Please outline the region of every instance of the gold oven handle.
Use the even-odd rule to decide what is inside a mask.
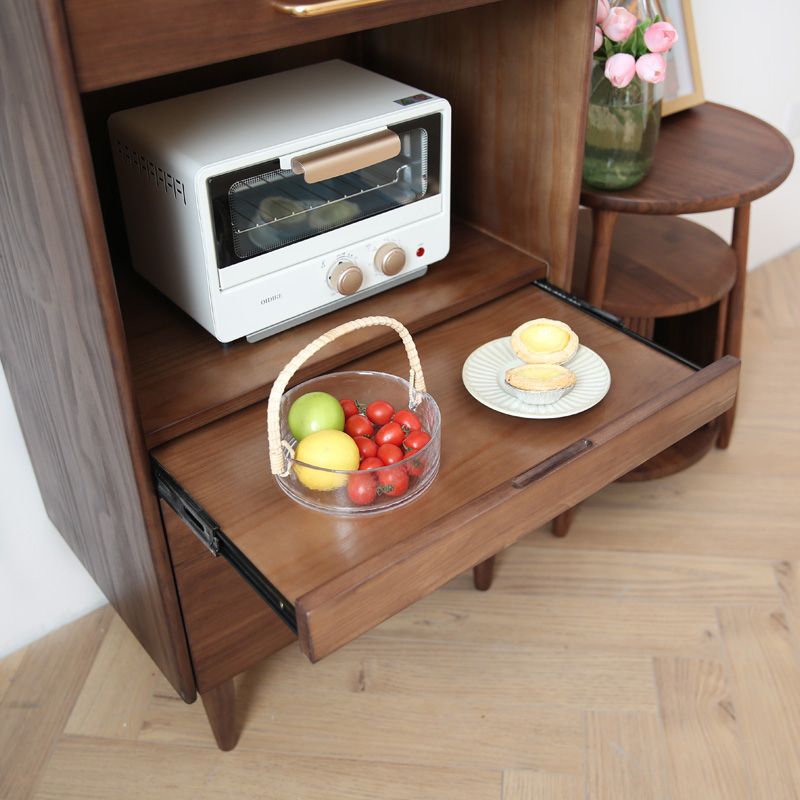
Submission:
[[[307,183],[314,183],[343,175],[381,162],[399,155],[401,148],[399,135],[390,130],[383,130],[357,139],[291,158],[291,169],[296,174],[303,174]]]
[[[270,0],[272,8],[277,11],[297,17],[306,17],[323,16],[383,3],[389,2],[389,0],[318,0],[318,2],[294,2],[290,0]]]

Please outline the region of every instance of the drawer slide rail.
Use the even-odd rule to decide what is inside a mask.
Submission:
[[[538,279],[531,282],[537,287],[565,302],[578,308],[604,323],[623,332],[631,338],[669,357],[695,371],[699,371],[701,367],[697,364],[652,340],[647,338],[625,326],[620,318],[613,314],[590,304],[578,296],[569,293],[552,284],[545,279]]]
[[[297,633],[296,613],[293,604],[282,595],[259,571],[255,569],[241,552],[228,538],[215,521],[183,488],[157,460],[151,458],[158,494],[175,512],[211,553],[214,557],[222,555],[293,632]]]
[[[219,534],[219,528],[215,521],[187,494],[183,490],[179,483],[156,461],[152,460],[155,480],[158,494],[176,513],[195,535],[214,556],[218,556],[220,551]]]

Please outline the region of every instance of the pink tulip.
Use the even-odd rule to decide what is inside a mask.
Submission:
[[[643,80],[650,83],[657,84],[664,81],[667,66],[665,58],[659,53],[650,53],[642,56],[636,61],[635,70],[639,77]]]
[[[605,35],[615,42],[624,42],[632,34],[638,23],[637,18],[630,12],[626,9],[621,7],[615,7],[610,9],[608,15],[602,23],[601,26]]]
[[[636,60],[632,55],[625,53],[619,53],[613,55],[607,59],[605,67],[605,76],[615,88],[624,88],[630,83],[636,72]]]
[[[644,33],[644,41],[649,50],[654,53],[664,53],[670,50],[673,45],[678,41],[678,33],[674,27],[668,22],[658,22],[649,26]]]
[[[603,43],[603,39],[604,39],[602,31],[599,26],[595,26],[594,35],[594,43],[593,52],[595,52],[600,48]]]
[[[597,0],[596,24],[601,24],[605,20],[609,13],[610,8],[609,4],[609,0]]]

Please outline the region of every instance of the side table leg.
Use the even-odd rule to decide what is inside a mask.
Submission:
[[[737,257],[737,276],[728,298],[725,343],[725,353],[741,358],[745,291],[746,286],[748,241],[749,235],[750,204],[746,203],[736,208],[734,214],[732,238],[732,245]],[[723,414],[720,420],[720,430],[717,442],[717,448],[725,449],[729,446],[734,422],[736,407],[735,402],[733,407]]]
[[[610,253],[614,228],[619,215],[618,212],[598,209],[593,209],[592,214],[593,229],[585,291],[585,295],[588,302],[597,307],[602,307],[605,295],[608,272]]]
[[[644,337],[652,340],[654,335],[654,331],[656,319],[644,317],[629,317],[623,319],[623,324],[632,331]]]
[[[725,335],[727,323],[729,297],[725,296],[719,301],[717,315],[717,324],[715,344],[713,357],[715,361],[721,359],[725,353]]]
[[[491,586],[493,579],[495,556],[493,556],[476,565],[473,569],[473,579],[475,588],[480,591],[487,591]]]
[[[200,694],[210,726],[219,749],[223,751],[229,751],[234,748],[238,740],[239,733],[236,726],[235,701],[235,689],[233,679],[229,679],[215,688]]]

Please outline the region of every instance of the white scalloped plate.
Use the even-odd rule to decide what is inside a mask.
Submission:
[[[534,419],[550,419],[564,417],[580,413],[594,406],[604,398],[610,387],[611,379],[608,367],[602,358],[589,348],[581,345],[573,358],[565,365],[576,374],[576,385],[557,402],[545,405],[528,404],[508,393],[503,387],[506,369],[524,364],[511,349],[511,337],[506,337],[491,341],[478,348],[466,359],[462,372],[462,380],[469,393],[482,404],[498,412],[518,417]]]

